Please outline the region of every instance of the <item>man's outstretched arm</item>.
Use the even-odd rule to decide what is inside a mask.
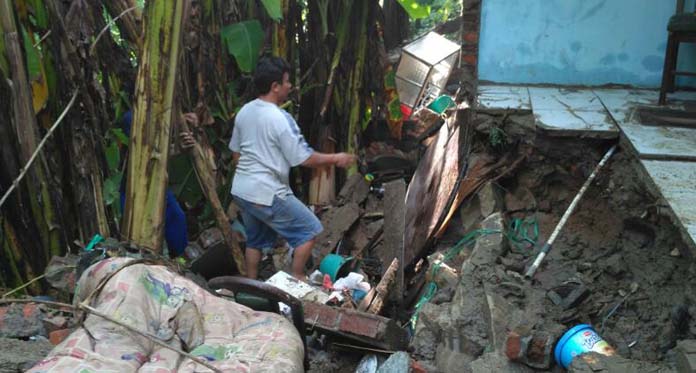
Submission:
[[[316,151],[311,154],[309,158],[300,164],[306,167],[315,168],[334,165],[342,168],[346,168],[352,165],[356,160],[356,156],[348,153],[335,153],[331,154],[316,152]]]

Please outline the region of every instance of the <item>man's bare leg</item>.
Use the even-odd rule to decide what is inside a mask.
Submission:
[[[294,277],[303,281],[306,279],[305,270],[305,266],[312,253],[312,249],[315,243],[315,239],[314,238],[310,240],[299,246],[294,250],[292,266],[292,274]]]
[[[251,279],[257,279],[258,275],[258,267],[262,257],[262,251],[252,248],[245,248],[245,258],[247,274],[247,277]]]

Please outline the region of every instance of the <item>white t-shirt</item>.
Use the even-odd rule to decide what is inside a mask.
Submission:
[[[309,158],[313,152],[303,137],[297,124],[290,114],[276,105],[257,98],[243,106],[236,116],[233,132],[229,145],[230,150],[241,154],[239,160],[232,183],[231,194],[251,202],[267,206],[271,206],[274,195],[284,196],[292,193],[289,184],[289,174],[290,168],[299,165]]]

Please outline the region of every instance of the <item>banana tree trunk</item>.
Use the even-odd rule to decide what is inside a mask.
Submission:
[[[347,141],[346,148],[348,153],[357,154],[357,138],[361,130],[362,115],[364,107],[364,103],[361,98],[363,93],[363,75],[367,45],[367,24],[369,21],[369,8],[372,2],[368,0],[362,0],[360,10],[359,27],[357,31],[358,38],[355,62],[351,76],[350,93],[350,104]],[[347,170],[348,176],[357,172],[357,166],[353,165]]]
[[[195,169],[200,185],[214,212],[216,222],[223,235],[225,241],[230,249],[238,270],[242,276],[246,276],[245,260],[238,241],[235,237],[228,217],[223,208],[217,193],[215,179],[211,171],[203,149],[197,142],[191,150],[191,155],[193,159]],[[182,130],[186,132],[190,131],[185,121],[181,119]]]
[[[27,163],[37,148],[38,127],[32,103],[32,95],[27,73],[24,63],[24,57],[19,40],[19,32],[14,15],[13,2],[9,0],[1,0],[0,5],[0,21],[2,28],[9,68],[9,77],[12,81],[12,100],[14,127],[17,137],[20,155],[19,159],[22,166]],[[52,184],[48,177],[46,160],[43,154],[39,154],[38,160],[28,173],[26,183],[29,202],[43,248],[37,252],[28,252],[26,256],[31,259],[30,266],[40,270],[46,263],[48,258],[51,254],[58,255],[62,249],[60,224],[57,218],[55,201],[48,188]]]
[[[130,142],[130,157],[128,168],[125,209],[122,226],[122,233],[126,239],[142,247],[148,248],[160,253],[164,226],[165,194],[168,179],[167,166],[174,100],[181,35],[183,9],[185,0],[150,0],[146,6],[144,48],[141,53],[140,64],[136,82],[135,105]]]

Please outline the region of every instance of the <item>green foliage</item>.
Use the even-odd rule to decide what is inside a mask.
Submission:
[[[22,33],[24,48],[26,55],[27,69],[29,76],[30,80],[36,79],[41,73],[41,59],[37,51],[33,46],[32,40],[26,30],[22,26]]]
[[[436,26],[451,19],[455,18],[461,14],[461,0],[418,0],[421,4],[430,6],[431,10],[427,16],[419,19],[411,24],[411,35],[420,35],[432,29]]]
[[[3,77],[9,77],[9,67],[8,62],[6,58],[6,50],[3,31],[0,28],[0,74],[1,72]]]
[[[489,134],[489,144],[495,148],[499,148],[504,146],[508,144],[507,135],[502,128],[498,127],[491,127]]]
[[[265,8],[270,18],[277,22],[283,19],[282,13],[281,0],[261,0],[261,1]]]
[[[45,30],[48,26],[48,15],[46,9],[44,5],[43,0],[28,0],[27,2],[36,24],[40,28]]]
[[[419,19],[424,18],[429,16],[431,12],[431,8],[430,5],[424,5],[425,1],[411,0],[396,0],[405,10],[408,14],[411,19]]]
[[[111,128],[105,138],[106,143],[105,152],[105,156],[107,163],[109,177],[104,180],[103,189],[102,191],[105,205],[113,208],[118,219],[120,219],[121,212],[120,205],[120,187],[123,176],[123,172],[120,167],[121,165],[121,160],[120,145],[128,146],[128,139],[120,128]]]
[[[263,42],[264,34],[260,23],[256,20],[250,20],[228,25],[222,28],[221,33],[222,39],[227,48],[229,54],[234,57],[241,71],[246,73],[250,73],[256,65]]]

